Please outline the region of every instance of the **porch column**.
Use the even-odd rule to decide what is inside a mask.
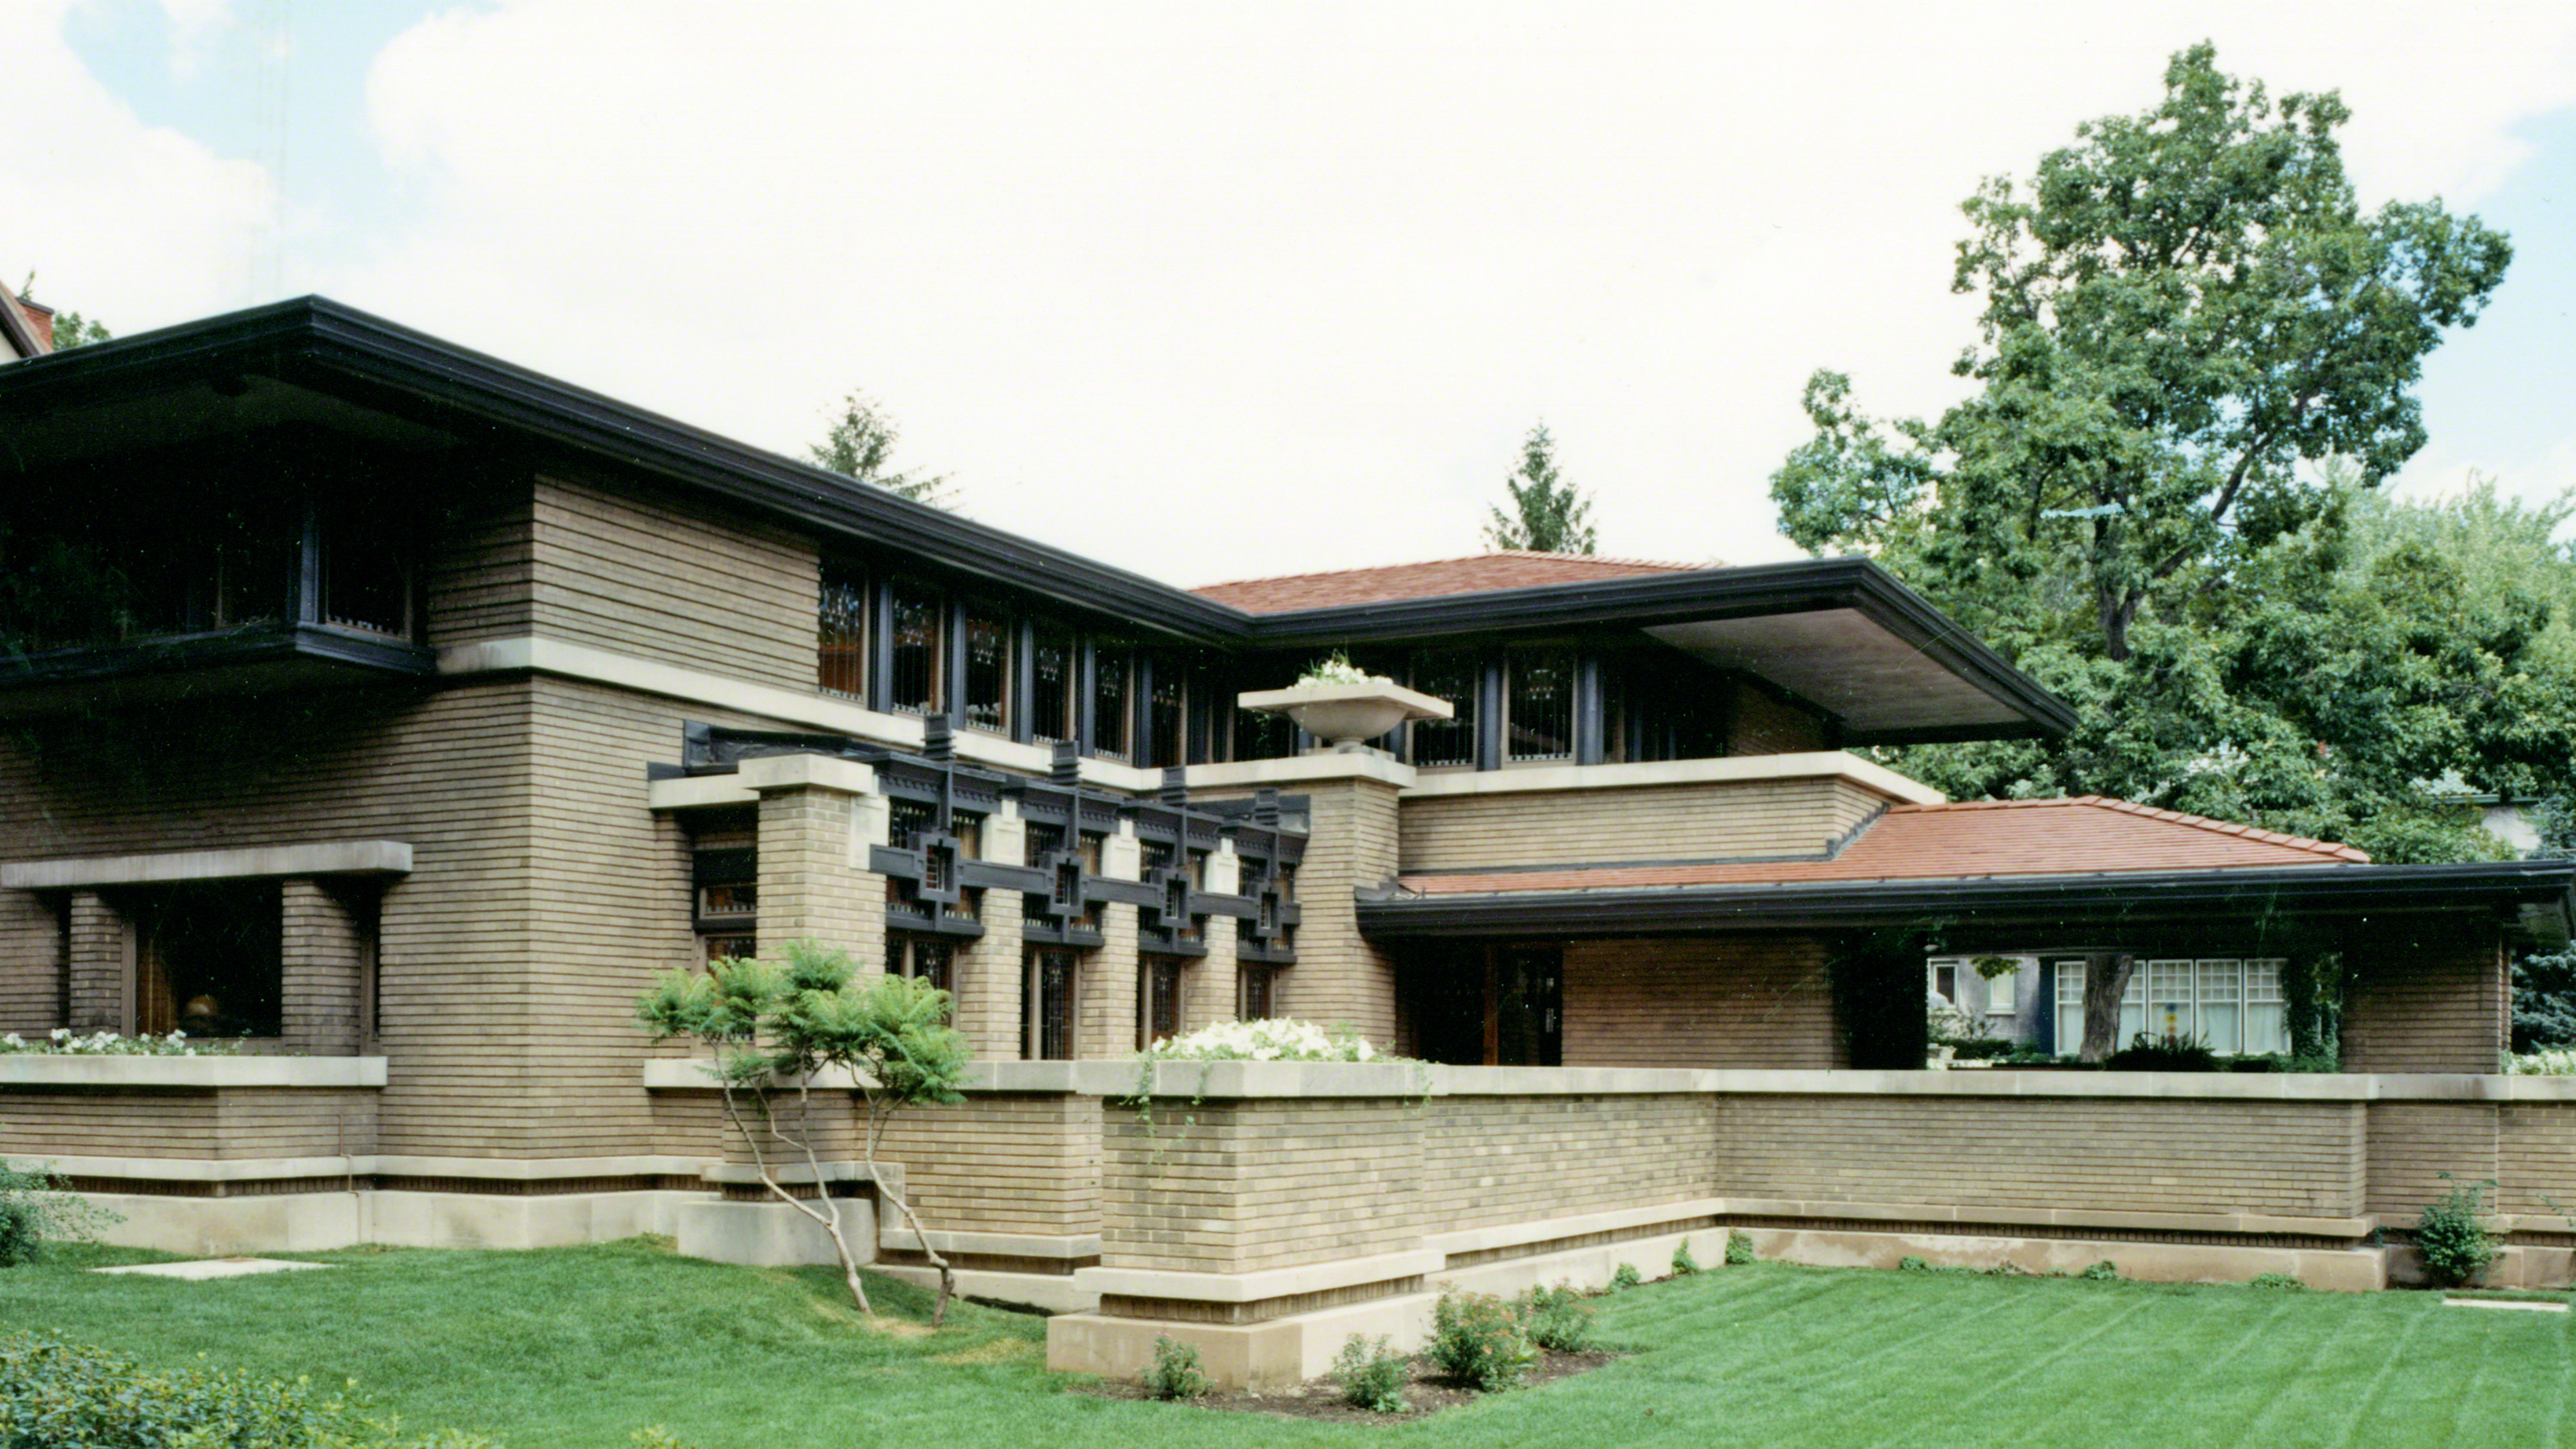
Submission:
[[[368,958],[372,952],[371,900],[359,898],[347,888],[335,889],[314,878],[289,878],[281,883],[282,1038],[286,1050],[313,1056],[358,1055],[362,1043]]]
[[[1023,897],[1017,890],[984,889],[977,914],[985,932],[980,938],[961,944],[952,957],[952,1024],[967,1038],[973,1058],[1011,1060],[1021,1057],[1020,1005],[1023,988]],[[984,819],[981,842],[983,859],[1015,864],[1025,858],[1025,826],[1011,801],[1003,801],[1000,810]]]
[[[1181,1023],[1184,1034],[1234,1018],[1236,1002],[1238,922],[1233,916],[1212,915],[1206,919],[1204,934],[1207,956],[1189,962],[1183,972]],[[1229,840],[1207,857],[1205,889],[1211,894],[1234,894],[1240,889],[1240,862]]]
[[[1139,1004],[1138,905],[1112,901],[1100,905],[1102,945],[1083,962],[1076,988],[1078,1020],[1075,1055],[1082,1060],[1129,1056],[1136,1050]],[[1131,882],[1141,876],[1141,846],[1129,821],[1121,821],[1116,832],[1103,839],[1102,872],[1107,877]]]
[[[2500,923],[2481,918],[2431,917],[2418,924],[2378,923],[2350,935],[2345,953],[2349,969],[2341,1043],[2341,1066],[2347,1072],[2495,1073],[2510,1038],[2509,956]]]
[[[884,798],[874,793],[873,770],[865,765],[815,754],[746,759],[740,767],[740,781],[759,793],[756,885],[762,955],[769,959],[788,942],[806,938],[848,952],[862,977],[884,972],[886,879],[868,869],[868,847],[888,841],[889,813]]]
[[[130,1019],[132,957],[128,929],[120,913],[96,891],[75,891],[71,896],[68,964],[70,1019],[66,1024],[73,1032],[127,1031]]]

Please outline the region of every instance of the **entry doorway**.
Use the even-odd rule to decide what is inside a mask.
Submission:
[[[1407,953],[1400,976],[1414,1036],[1413,1052],[1428,1061],[1464,1065],[1558,1066],[1562,1064],[1563,986],[1563,947],[1554,943],[1467,944],[1431,946]]]

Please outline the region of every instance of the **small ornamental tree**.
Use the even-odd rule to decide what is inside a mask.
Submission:
[[[862,1150],[879,1198],[900,1213],[940,1276],[932,1324],[942,1324],[955,1279],[905,1194],[889,1185],[877,1168],[882,1137],[893,1116],[905,1107],[956,1104],[970,1047],[948,1023],[949,994],[910,977],[880,976],[858,981],[847,953],[802,939],[787,945],[784,965],[755,960],[718,960],[703,973],[675,969],[638,1003],[638,1018],[657,1042],[680,1036],[708,1048],[728,1119],[748,1145],[762,1182],[778,1199],[821,1225],[833,1242],[856,1306],[875,1319],[850,1246],[827,1196],[816,1137],[830,1122],[818,1119],[812,1091],[816,1075],[835,1068],[847,1071],[864,1106]],[[800,1200],[782,1184],[770,1148],[787,1157],[801,1155],[817,1183],[817,1201]]]

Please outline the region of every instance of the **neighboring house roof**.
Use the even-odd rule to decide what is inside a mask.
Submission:
[[[1713,864],[1630,865],[1404,876],[1403,887],[1424,895],[1492,894],[1836,881],[1927,880],[2361,864],[2370,858],[2357,849],[2094,796],[2064,799],[1893,806],[1831,857]]]
[[[14,358],[34,357],[50,350],[44,340],[44,330],[38,321],[16,297],[0,289],[0,351]]]
[[[1575,583],[1642,575],[1696,571],[1701,565],[1514,550],[1448,559],[1217,583],[1192,589],[1195,594],[1253,615]]]

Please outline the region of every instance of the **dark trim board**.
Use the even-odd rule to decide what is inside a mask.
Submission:
[[[2576,862],[2523,861],[2445,865],[2326,866],[1919,881],[1861,881],[1399,897],[1360,900],[1356,910],[1362,935],[1377,941],[1485,938],[1510,935],[1594,938],[1673,936],[1726,931],[2006,925],[2044,931],[2080,927],[2090,936],[2129,925],[2302,915],[2367,916],[2376,913],[2454,912],[2509,918],[2531,938],[2565,940],[2576,895]]]

